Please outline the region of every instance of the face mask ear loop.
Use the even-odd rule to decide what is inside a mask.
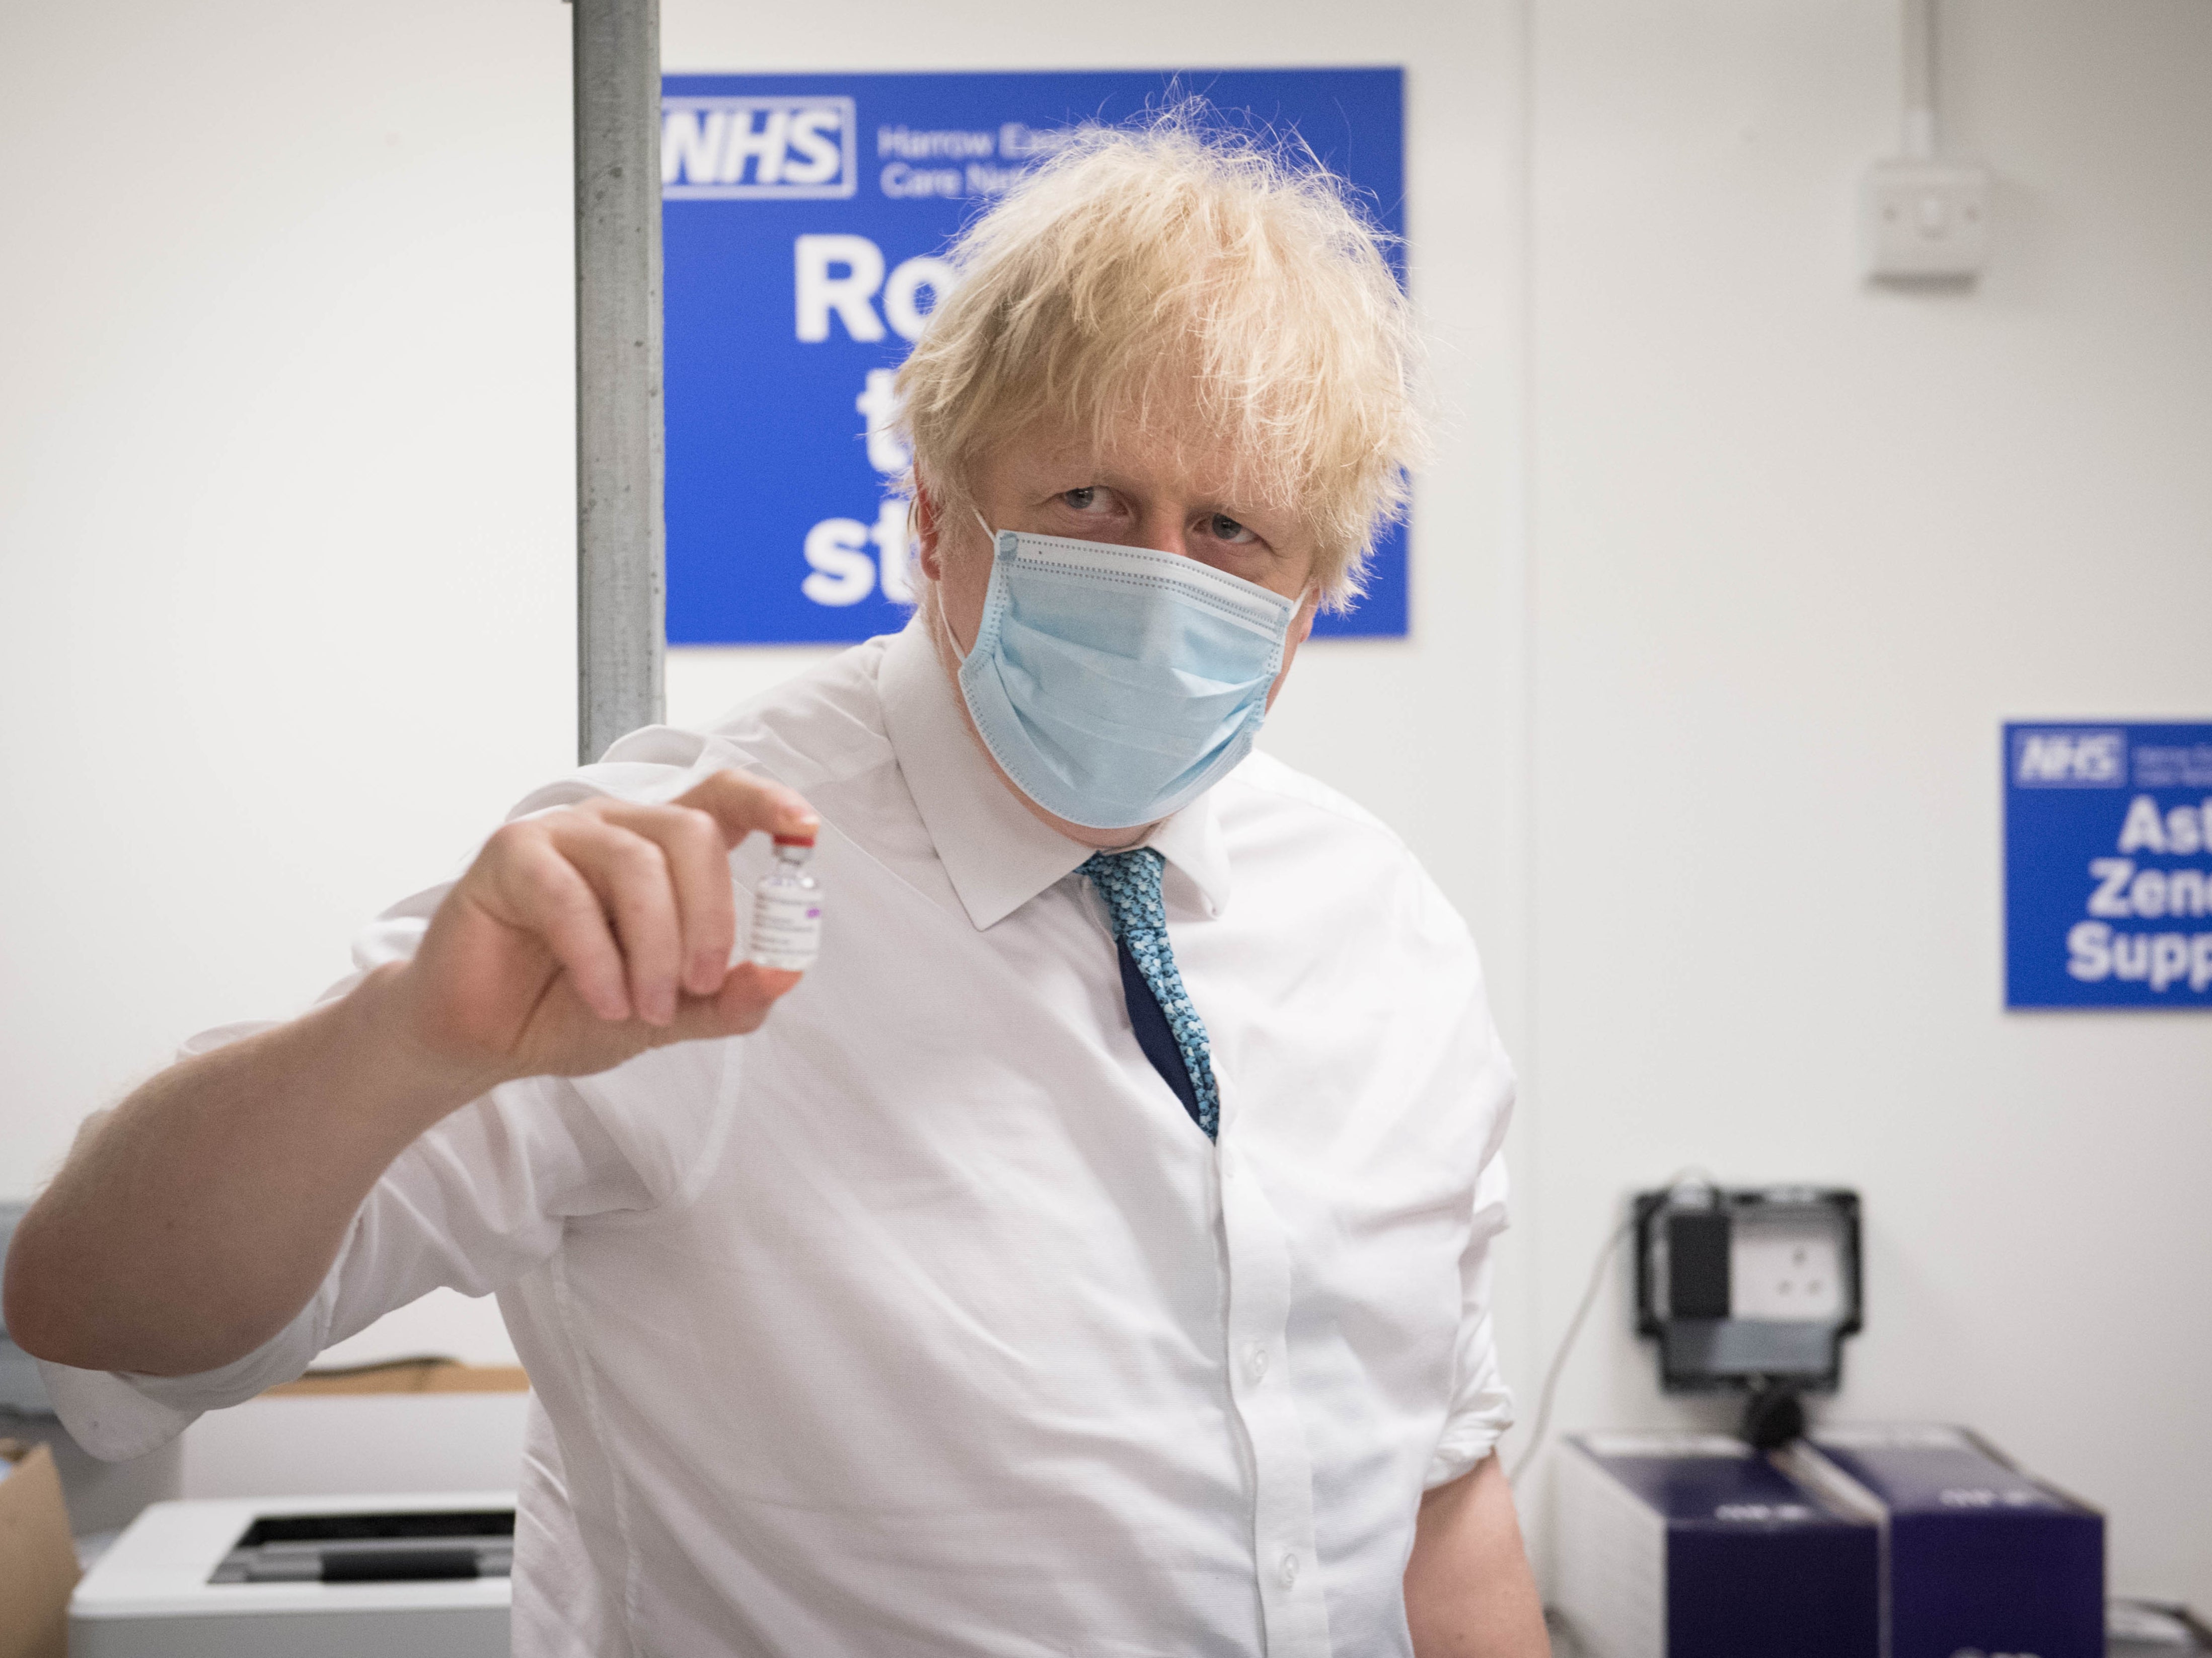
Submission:
[[[929,591],[929,616],[932,630],[941,641],[944,647],[951,651],[955,659],[955,668],[964,665],[969,653],[962,650],[944,613],[940,583],[932,582]]]
[[[962,650],[943,610],[941,583],[933,583],[931,588],[931,601],[933,607],[937,628],[943,638],[953,651],[962,665],[965,664],[969,653]],[[977,509],[971,508],[971,512],[980,527],[984,531],[988,544],[995,550],[996,537],[984,515]]]

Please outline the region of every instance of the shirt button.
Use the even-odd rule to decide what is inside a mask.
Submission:
[[[1299,1573],[1299,1563],[1296,1553],[1286,1552],[1282,1555],[1279,1566],[1279,1577],[1285,1591],[1293,1588]]]
[[[1248,1374],[1252,1383],[1258,1384],[1264,1379],[1268,1365],[1268,1354],[1264,1344],[1254,1343],[1249,1346],[1247,1353]]]

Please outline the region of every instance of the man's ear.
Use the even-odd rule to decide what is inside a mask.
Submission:
[[[933,582],[941,580],[943,575],[940,542],[940,519],[935,502],[927,487],[917,477],[913,489],[912,531],[915,541],[918,562],[926,578]]]

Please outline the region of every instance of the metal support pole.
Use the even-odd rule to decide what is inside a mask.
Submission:
[[[665,636],[664,407],[663,399],[658,0],[573,0],[577,331],[579,757],[592,763],[618,736],[663,718]]]

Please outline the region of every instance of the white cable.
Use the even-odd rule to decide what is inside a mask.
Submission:
[[[1623,1242],[1635,1228],[1633,1208],[1629,1216],[1611,1231],[1595,1263],[1580,1302],[1554,1353],[1540,1394],[1538,1411],[1528,1443],[1509,1472],[1509,1481],[1516,1486],[1545,1444],[1558,1385],[1568,1358],[1605,1280],[1606,1272]],[[1699,1167],[1678,1170],[1663,1188],[1669,1199],[1687,1186],[1698,1185],[1712,1188],[1711,1175]]]
[[[1931,159],[1936,151],[1936,0],[1904,0],[1902,35],[1903,142],[1905,155],[1916,159]]]
[[[1544,1444],[1553,1409],[1557,1385],[1565,1362],[1601,1286],[1607,1268],[1634,1224],[1632,1216],[1613,1229],[1594,1266],[1584,1293],[1553,1357],[1540,1392],[1538,1412],[1528,1444],[1509,1473],[1509,1480],[1516,1485]]]

